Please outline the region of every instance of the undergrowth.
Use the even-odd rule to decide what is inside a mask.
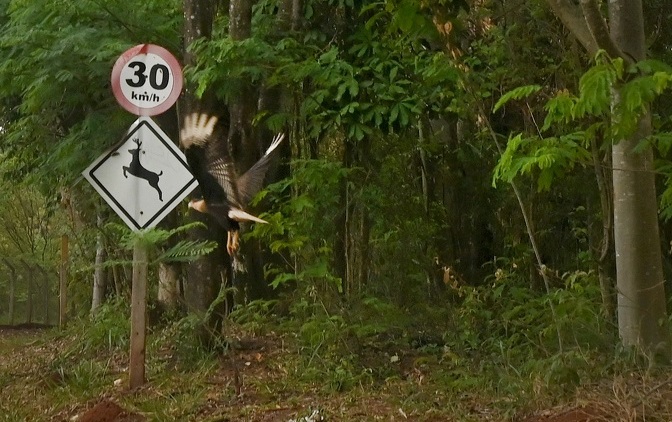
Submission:
[[[455,300],[443,307],[429,306],[406,309],[375,297],[351,298],[346,305],[327,307],[333,300],[322,300],[314,289],[283,299],[288,303],[257,302],[235,311],[231,318],[241,325],[250,324],[257,330],[263,327],[285,333],[296,341],[300,363],[296,375],[301,381],[318,384],[323,390],[339,392],[360,386],[383,386],[392,379],[408,379],[415,374],[446,391],[490,395],[505,407],[529,404],[529,400],[554,403],[572,395],[579,386],[592,383],[623,367],[614,353],[615,329],[600,314],[600,293],[596,278],[592,273],[576,272],[559,276],[556,289],[549,295],[531,290],[517,273],[499,270],[482,286],[458,286],[451,295]],[[555,314],[550,312],[551,301],[555,308]],[[281,308],[284,314],[274,313]]]
[[[302,396],[347,397],[355,403],[361,393],[386,395],[404,409],[415,409],[418,415],[436,412],[436,402],[447,412],[473,412],[474,402],[499,416],[497,420],[513,419],[521,414],[571,401],[578,391],[613,378],[649,373],[649,362],[639,360],[616,347],[614,328],[601,318],[598,284],[591,273],[571,273],[559,276],[551,295],[530,290],[513,271],[499,271],[482,286],[455,286],[446,305],[406,308],[373,296],[350,297],[348,301],[323,300],[322,293],[311,288],[269,301],[257,301],[238,308],[227,318],[218,344],[200,344],[197,331],[203,323],[198,316],[175,317],[150,327],[147,346],[148,385],[154,386],[140,397],[121,396],[134,407],[161,420],[196,420],[205,403],[211,403],[214,383],[219,400],[240,401],[244,391],[257,390],[256,396],[272,401],[292,398],[299,406]],[[127,385],[129,306],[122,301],[104,305],[94,317],[72,322],[65,331],[49,333],[41,347],[50,350],[50,358],[39,363],[32,380],[35,395],[43,396],[47,414],[68,405],[75,398],[86,403],[117,388],[114,381]],[[30,414],[13,408],[16,418],[30,418]],[[12,384],[13,377],[3,372],[3,381]],[[548,310],[551,300],[557,309],[554,315]],[[256,364],[259,375],[246,372]],[[480,420],[478,414],[460,420]],[[247,407],[239,412],[255,412]]]

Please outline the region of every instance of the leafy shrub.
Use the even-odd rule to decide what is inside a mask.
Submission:
[[[70,353],[89,353],[94,354],[101,351],[112,352],[122,349],[126,349],[129,345],[130,321],[130,305],[125,301],[121,299],[103,304],[95,314],[89,318],[83,318],[72,322],[68,327],[68,333],[80,340],[73,344],[73,350],[66,352],[66,355]]]

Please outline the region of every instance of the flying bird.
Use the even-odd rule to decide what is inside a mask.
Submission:
[[[275,152],[284,138],[284,134],[277,134],[265,153],[253,166],[240,176],[236,175],[235,164],[227,152],[225,141],[216,135],[217,117],[204,114],[193,113],[186,117],[180,133],[180,144],[184,148],[188,166],[199,183],[202,197],[189,201],[189,207],[197,211],[211,215],[227,232],[227,251],[231,256],[238,250],[240,222],[268,223],[266,221],[246,212],[245,208],[253,197],[261,190],[265,176]]]

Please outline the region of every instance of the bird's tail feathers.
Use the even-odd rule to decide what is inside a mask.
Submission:
[[[265,153],[265,155],[269,155],[272,151],[276,149],[279,144],[281,143],[285,136],[285,134],[283,133],[278,133],[274,138],[271,144]]]
[[[264,220],[254,216],[240,209],[235,208],[231,208],[228,213],[228,217],[238,222],[251,221],[259,223],[268,224],[268,222]]]
[[[218,118],[204,113],[193,113],[185,117],[184,123],[180,133],[180,142],[184,148],[188,148],[194,145],[201,146],[205,144],[210,136],[213,134],[216,123],[217,125]]]

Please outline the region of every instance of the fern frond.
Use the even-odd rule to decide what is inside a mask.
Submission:
[[[176,234],[199,228],[207,228],[207,227],[204,223],[196,221],[197,222],[191,222],[175,228],[168,231],[170,237]]]
[[[190,262],[195,260],[202,256],[206,255],[213,251],[217,246],[217,242],[213,241],[199,241],[185,240],[179,242],[175,245],[162,253],[154,260],[154,263],[163,262]]]

